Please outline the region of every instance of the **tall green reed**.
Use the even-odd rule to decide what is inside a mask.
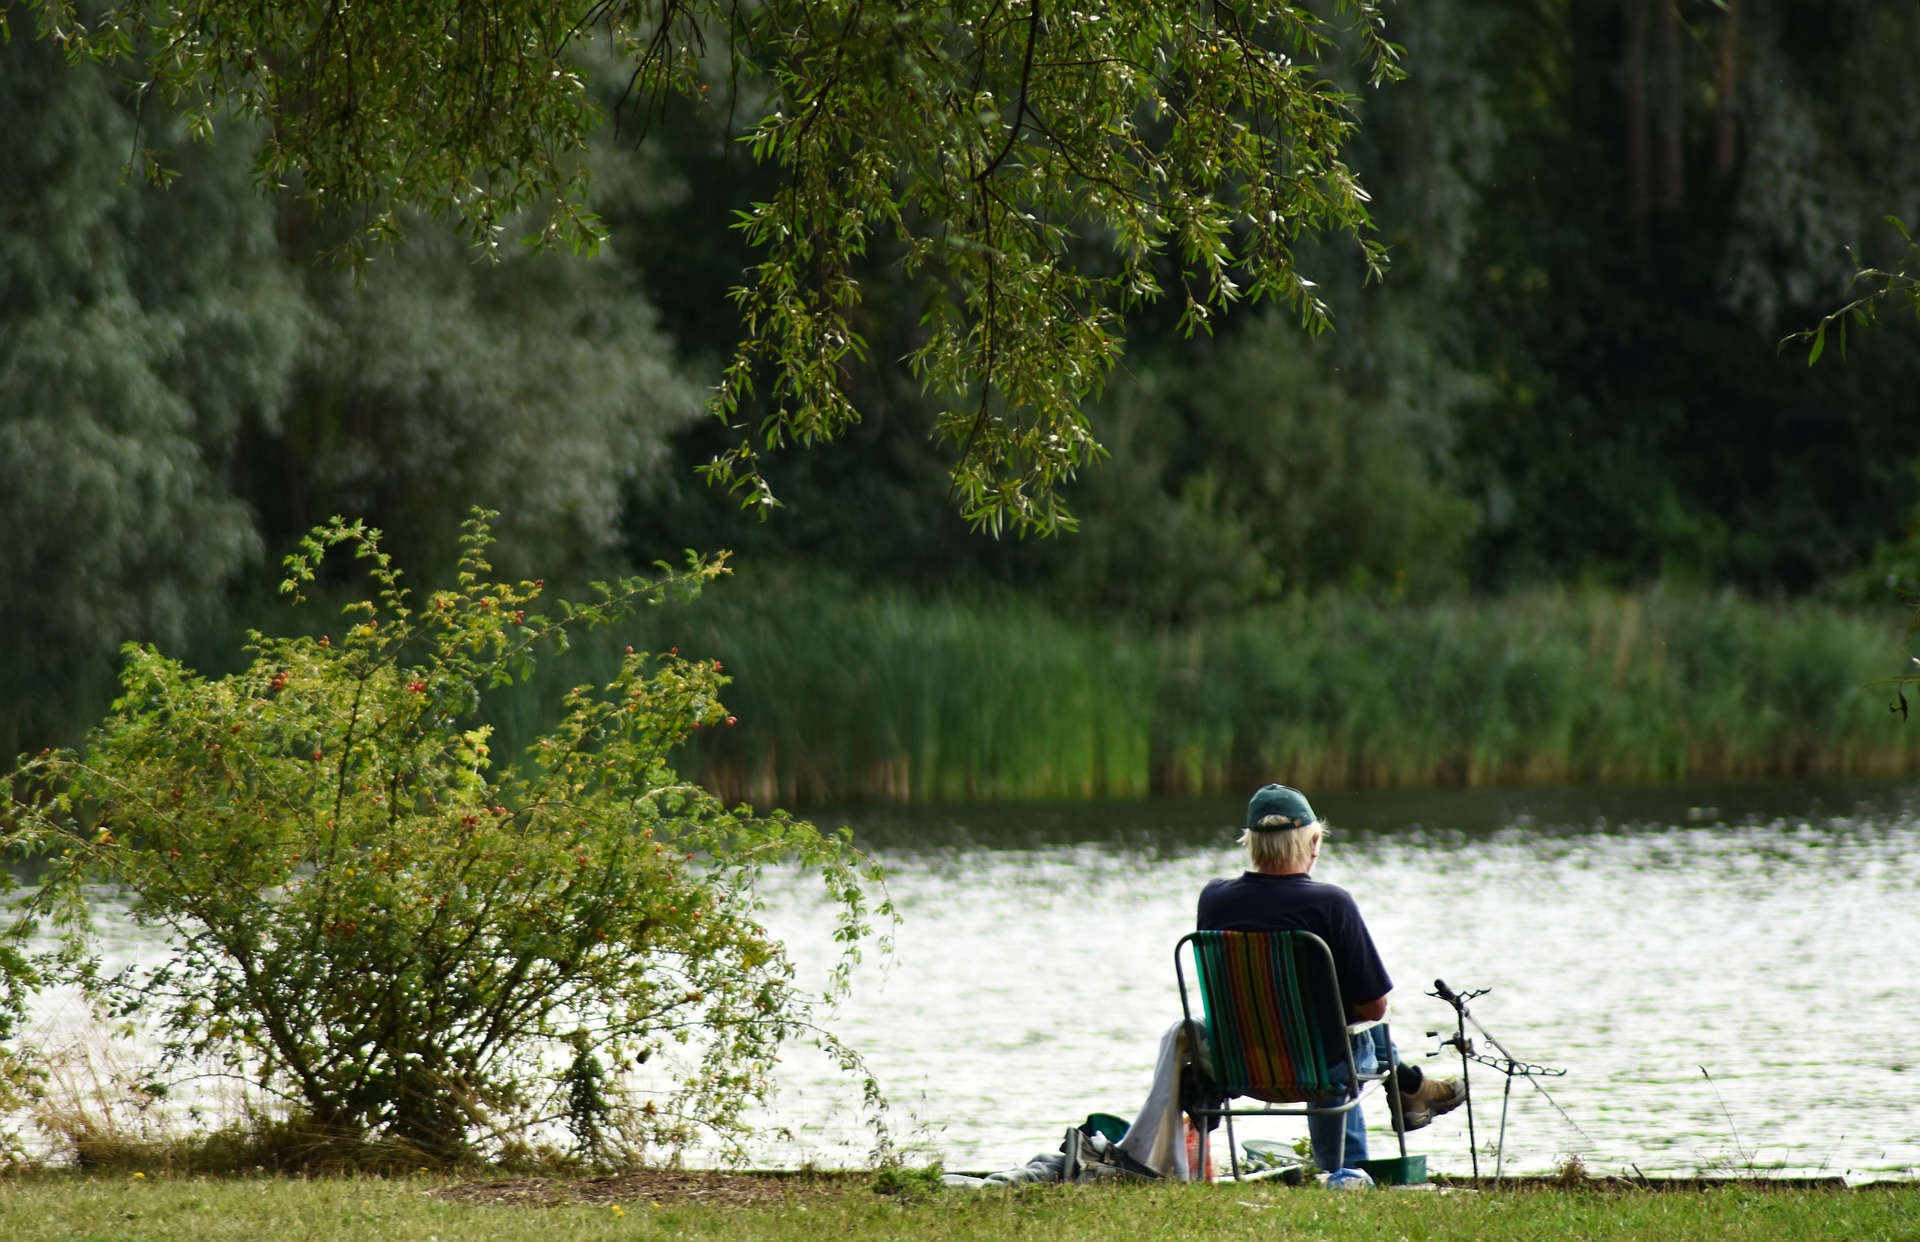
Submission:
[[[721,659],[735,680],[726,699],[741,724],[701,745],[699,771],[713,785],[760,801],[813,802],[868,798],[927,800],[1086,798],[1146,792],[1149,715],[1156,665],[1152,644],[1119,631],[1083,632],[1031,607],[983,608],[956,603],[915,603],[892,597],[848,598],[817,588],[784,586],[770,594],[718,594],[693,611],[678,632],[682,643]]]
[[[680,760],[684,770],[730,798],[793,804],[873,800],[1076,799],[1238,789],[1269,780],[1348,787],[1570,782],[1909,771],[1920,758],[1920,726],[1887,715],[1887,693],[1866,684],[1897,672],[1905,660],[1900,623],[1818,603],[1760,603],[1726,593],[1537,591],[1495,599],[1394,607],[1334,595],[1168,632],[1072,622],[1025,603],[926,602],[850,591],[828,580],[784,576],[723,583],[691,608],[654,613],[627,641],[719,659],[734,680],[725,697],[739,724],[703,738]],[[499,721],[504,741],[533,729],[540,712],[538,687]],[[573,681],[617,654],[587,650]]]
[[[1270,773],[1308,783],[1353,785],[1486,784],[1905,770],[1920,754],[1920,732],[1905,730],[1884,711],[1885,696],[1865,685],[1899,670],[1901,628],[1817,604],[1765,605],[1727,594],[1538,592],[1492,600],[1392,609],[1337,598],[1295,605],[1182,636],[1179,680],[1164,680],[1155,723],[1170,767],[1156,775],[1155,788],[1197,790],[1221,787],[1214,773],[1226,770],[1234,787]],[[1184,760],[1188,752],[1211,757],[1205,768]]]

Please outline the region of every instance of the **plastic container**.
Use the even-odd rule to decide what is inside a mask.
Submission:
[[[1241,1142],[1243,1168],[1249,1171],[1259,1171],[1267,1169],[1301,1165],[1303,1161],[1292,1145],[1274,1140],[1250,1139]]]
[[[1417,1185],[1427,1183],[1426,1155],[1422,1154],[1360,1161],[1357,1166],[1369,1173],[1376,1183],[1383,1185]]]
[[[1196,1128],[1191,1119],[1183,1117],[1184,1133],[1188,1167],[1194,1180],[1214,1181],[1214,1172],[1210,1143],[1204,1141],[1202,1133]]]

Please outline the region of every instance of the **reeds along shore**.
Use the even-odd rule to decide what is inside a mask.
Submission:
[[[1920,767],[1920,725],[1887,711],[1895,691],[1876,684],[1905,668],[1904,616],[1891,608],[1876,616],[1816,603],[1762,604],[1728,594],[1539,592],[1492,600],[1397,607],[1335,598],[1289,604],[1231,620],[1157,632],[1066,621],[1033,607],[928,603],[726,583],[691,609],[654,614],[646,641],[721,660],[734,680],[725,699],[739,724],[699,739],[680,765],[725,796],[767,806],[882,800],[1072,799],[1241,789],[1271,779],[1348,788],[1900,772]]]

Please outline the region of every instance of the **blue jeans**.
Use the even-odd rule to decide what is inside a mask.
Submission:
[[[1368,1158],[1365,1120],[1359,1105],[1343,1114],[1308,1116],[1309,1137],[1314,1162],[1321,1170],[1331,1172],[1341,1168],[1351,1168]],[[1387,1028],[1375,1027],[1352,1037],[1352,1053],[1356,1069],[1363,1075],[1372,1073],[1391,1056]],[[1398,1090],[1398,1083],[1388,1082],[1385,1089]],[[1338,1072],[1344,1078],[1344,1067]]]

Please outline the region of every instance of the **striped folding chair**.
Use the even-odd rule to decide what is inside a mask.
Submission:
[[[1232,1124],[1235,1116],[1262,1115],[1304,1116],[1344,1114],[1359,1107],[1369,1087],[1395,1082],[1397,1056],[1371,1074],[1360,1075],[1352,1054],[1351,1038],[1385,1022],[1347,1022],[1330,949],[1318,936],[1302,931],[1276,932],[1199,931],[1183,936],[1176,946],[1175,962],[1184,1016],[1192,1030],[1193,1018],[1182,951],[1189,946],[1205,1018],[1205,1038],[1219,1099],[1214,1107],[1188,1107],[1190,1116],[1225,1118],[1233,1178],[1242,1178]],[[1396,1117],[1399,1109],[1398,1092],[1389,1085],[1384,1092]],[[1244,1096],[1260,1102],[1259,1106],[1235,1107],[1233,1101]],[[1401,1158],[1406,1157],[1404,1127],[1398,1127]]]

